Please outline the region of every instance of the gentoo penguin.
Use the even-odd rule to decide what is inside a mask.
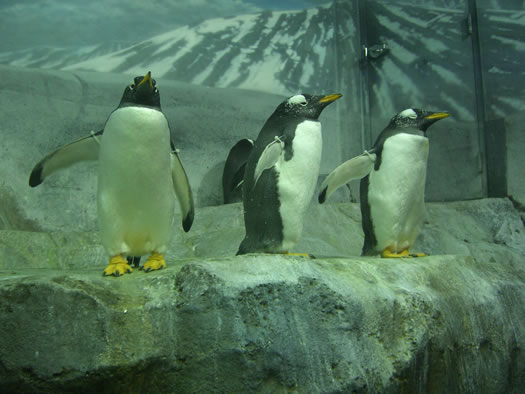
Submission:
[[[426,134],[427,128],[438,120],[450,116],[445,112],[433,112],[416,109],[407,109],[395,115],[387,126],[379,135],[372,149],[342,164],[330,173],[321,186],[318,202],[323,203],[337,188],[353,179],[361,179],[360,188],[360,196],[364,241],[362,255],[375,255],[379,254],[383,257],[420,257],[426,255],[422,253],[409,253],[408,251],[415,241],[424,218],[424,192],[429,144]]]
[[[322,147],[321,125],[318,118],[325,107],[339,98],[341,94],[313,96],[308,94],[299,94],[284,100],[267,120],[257,138],[247,162],[242,188],[243,192],[244,218],[246,234],[238,250],[237,255],[254,252],[273,253],[287,253],[294,246],[302,231],[304,213],[312,198],[319,173]]]
[[[103,130],[58,149],[40,161],[32,171],[29,182],[32,187],[39,185],[48,176],[57,170],[83,160],[99,159],[97,203],[101,240],[110,258],[109,264],[104,271],[104,275],[120,275],[133,271],[124,256],[139,256],[152,253],[142,268],[147,272],[163,268],[166,264],[163,255],[170,239],[173,226],[175,195],[178,199],[183,218],[183,229],[188,232],[193,222],[194,212],[192,192],[184,169],[170,139],[170,131],[167,119],[161,111],[159,91],[149,71],[144,77],[136,77],[133,84],[126,87],[119,105],[110,115]]]

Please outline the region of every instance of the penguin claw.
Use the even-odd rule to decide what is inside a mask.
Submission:
[[[110,258],[110,262],[108,266],[103,270],[103,276],[113,276],[118,277],[127,273],[131,273],[133,271],[131,267],[127,262],[121,255],[117,255]]]
[[[153,252],[146,262],[140,269],[147,273],[151,271],[157,270],[161,269],[166,268],[166,263],[164,258],[162,254],[154,252]]]

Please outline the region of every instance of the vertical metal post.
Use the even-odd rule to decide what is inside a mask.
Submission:
[[[486,94],[483,76],[482,54],[477,3],[477,0],[468,0],[468,8],[472,31],[471,32],[474,78],[479,139],[481,162],[481,168],[484,173],[482,186],[483,194],[489,197],[503,197],[507,195],[506,167],[506,140],[504,123],[499,120],[489,120],[487,116],[487,112],[485,100]]]
[[[506,169],[507,157],[506,130],[504,120],[500,118],[485,122],[485,131],[486,153],[487,163],[488,197],[504,197],[508,195],[507,188],[507,167]]]

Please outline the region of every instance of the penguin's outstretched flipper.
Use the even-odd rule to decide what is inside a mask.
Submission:
[[[362,178],[369,174],[373,167],[376,159],[376,153],[365,151],[366,152],[345,162],[332,171],[322,183],[318,199],[321,204],[325,202],[327,198],[341,186],[349,182],[349,181]]]
[[[254,176],[253,188],[255,187],[260,176],[262,175],[263,171],[273,167],[279,159],[284,149],[285,144],[284,141],[284,137],[275,136],[273,140],[265,147],[257,162],[255,169]]]
[[[171,156],[171,171],[174,190],[178,200],[182,215],[182,223],[184,231],[188,232],[192,225],[194,218],[194,204],[192,192],[188,178],[176,151],[172,151]]]
[[[102,136],[103,130],[97,132],[93,132],[90,136],[82,138],[60,148],[44,157],[33,169],[30,175],[29,184],[32,188],[41,184],[48,176],[57,171],[68,167],[79,162],[98,159],[100,139]]]

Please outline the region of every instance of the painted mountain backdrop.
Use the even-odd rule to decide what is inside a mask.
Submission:
[[[358,98],[363,88],[361,81],[362,41],[373,45],[384,41],[389,47],[388,55],[374,61],[368,83],[374,102],[381,102],[382,110],[389,116],[399,108],[399,91],[408,90],[414,101],[425,105],[429,91],[453,104],[461,119],[472,121],[475,117],[474,109],[465,107],[458,99],[458,93],[473,96],[471,44],[469,38],[468,15],[463,6],[445,6],[439,0],[410,5],[401,0],[386,4],[382,1],[369,0],[363,15],[367,29],[366,37],[359,37],[359,11],[354,2],[336,1],[327,6],[294,11],[272,11],[206,20],[200,23],[184,26],[137,43],[118,41],[83,47],[38,47],[0,53],[0,64],[26,67],[111,72],[139,75],[150,69],[155,76],[214,87],[231,87],[258,90],[284,95],[293,94],[299,91],[348,91]],[[524,76],[524,71],[516,67],[524,51],[521,39],[525,26],[525,11],[504,10],[497,3],[493,8],[481,8],[480,15],[484,71],[488,83],[498,91],[498,100],[489,100],[493,112],[498,116],[521,109],[521,100],[516,97],[514,79],[517,74]],[[429,82],[430,74],[434,89],[420,88]],[[358,101],[349,110],[360,113]]]
[[[134,75],[143,74],[146,69],[152,71],[155,76],[210,86],[246,88],[284,94],[295,91],[305,86],[312,88],[321,87],[324,91],[333,84],[334,53],[333,49],[334,23],[334,7],[321,7],[298,11],[268,12],[224,18],[210,19],[193,26],[185,26],[124,48],[121,43],[113,43],[92,47],[85,47],[73,50],[45,48],[0,54],[0,63],[30,67],[127,73]]]

